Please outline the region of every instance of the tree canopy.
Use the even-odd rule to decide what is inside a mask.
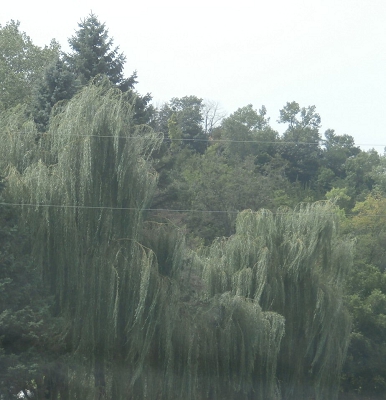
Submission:
[[[0,304],[0,398],[10,399],[31,393],[38,399],[243,399],[247,400],[350,399],[372,400],[385,397],[385,263],[386,155],[359,149],[350,135],[341,135],[330,128],[321,133],[321,118],[314,105],[303,107],[293,100],[278,111],[283,133],[272,128],[266,107],[248,104],[225,117],[217,104],[194,95],[175,97],[158,107],[150,105],[151,96],[135,92],[136,73],[127,78],[122,72],[126,59],[110,38],[106,27],[92,12],[80,24],[70,42],[71,54],[62,54],[56,42],[45,48],[36,47],[14,20],[0,28],[0,74],[3,78],[0,100]]]
[[[4,26],[0,26],[0,80],[1,84],[0,105],[0,110],[10,108],[30,101],[34,84],[39,77],[45,66],[57,57],[59,52],[59,44],[53,40],[48,47],[41,48],[33,44],[29,36],[24,32],[20,31],[20,23],[12,20]]]
[[[90,13],[87,17],[78,24],[79,29],[69,40],[69,44],[71,48],[72,52],[65,57],[72,71],[78,75],[82,84],[86,84],[93,78],[99,75],[107,76],[109,80],[122,90],[126,91],[133,88],[136,81],[136,72],[129,78],[124,78],[123,74],[123,70],[126,59],[123,53],[119,53],[119,47],[113,47],[113,39],[108,37],[108,31],[103,23],[99,21],[96,15]]]

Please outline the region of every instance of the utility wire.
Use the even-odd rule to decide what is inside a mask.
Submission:
[[[164,141],[191,142],[199,142],[222,143],[254,143],[261,144],[284,145],[322,145],[326,141],[322,139],[317,142],[310,142],[288,141],[272,141],[250,140],[242,140],[224,139],[202,138],[163,138]],[[60,135],[63,136],[73,136],[79,138],[95,137],[100,138],[110,138],[123,139],[134,140],[145,139],[147,136],[125,136],[103,135],[86,135],[70,134]],[[386,147],[386,144],[359,143],[360,144],[354,144],[354,146],[365,146],[382,147]]]
[[[45,204],[17,203],[12,203],[0,202],[0,205],[5,206],[15,206],[38,207],[74,208],[85,209],[103,209],[116,210],[139,211],[170,212],[193,213],[217,213],[236,214],[240,211],[210,210],[173,209],[149,208],[116,207],[98,206],[65,205]],[[165,141],[197,141],[206,142],[229,143],[252,143],[281,145],[280,144],[320,145],[320,142],[307,142],[269,141],[247,140],[216,139],[205,139],[183,138],[178,139],[168,138],[164,138]],[[112,138],[123,139],[143,139],[146,137],[140,136],[130,136],[98,135],[86,135],[68,134],[64,136],[87,137]],[[386,145],[374,144],[357,144],[357,146],[382,146],[386,147]],[[382,214],[366,214],[369,216],[386,216]]]
[[[227,211],[225,210],[204,210],[182,209],[175,209],[153,208],[146,208],[124,207],[95,206],[71,205],[45,204],[21,203],[16,203],[0,202],[0,206],[12,206],[41,207],[45,207],[47,208],[52,207],[56,208],[87,209],[114,210],[135,211],[148,211],[161,212],[196,213],[204,213],[208,214],[212,213],[219,214],[237,214],[242,211],[232,210]],[[373,217],[386,217],[386,214],[365,214],[366,216]],[[272,212],[272,214],[279,215],[284,215],[287,213],[281,212]],[[358,215],[353,213],[352,213],[347,214],[347,216]]]
[[[315,145],[319,145],[319,142],[303,142],[281,141],[270,141],[248,140],[241,140],[223,139],[201,138],[163,138],[163,141],[192,142],[229,143],[250,143],[273,144],[294,144]],[[80,138],[94,137],[101,138],[109,138],[124,139],[133,140],[140,139],[144,139],[147,137],[139,136],[125,136],[103,135],[84,135],[70,134],[66,134],[62,136],[72,136]]]
[[[152,208],[146,208],[124,207],[95,206],[71,205],[44,204],[20,203],[16,203],[0,202],[0,206],[14,206],[39,207],[45,207],[68,208],[90,209],[113,210],[141,211],[173,212],[187,212],[210,213],[231,213],[236,214],[240,211],[209,210],[202,210],[180,209],[174,209]]]

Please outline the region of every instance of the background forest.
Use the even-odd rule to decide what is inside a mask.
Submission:
[[[321,130],[321,119],[315,107],[289,102],[277,113],[284,132],[279,133],[271,127],[265,107],[244,106],[226,116],[217,104],[192,95],[173,99],[157,108],[151,104],[151,95],[136,92],[137,72],[126,78],[122,72],[126,59],[96,16],[90,13],[69,40],[71,53],[63,53],[56,41],[41,49],[12,21],[0,27],[0,381],[0,399],[24,398],[32,392],[37,399],[369,399],[386,398],[386,158],[374,150],[362,151],[351,136]]]

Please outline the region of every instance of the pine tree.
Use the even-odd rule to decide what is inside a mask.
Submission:
[[[80,81],[82,85],[86,85],[93,79],[100,79],[96,77],[107,77],[112,83],[126,94],[128,98],[134,105],[135,114],[134,119],[136,123],[141,124],[149,123],[154,112],[153,107],[149,104],[152,98],[149,93],[143,96],[137,93],[134,89],[137,79],[137,72],[135,71],[129,78],[125,78],[123,74],[124,65],[126,61],[126,57],[123,53],[119,53],[119,47],[113,47],[113,39],[109,37],[105,24],[100,22],[95,14],[91,13],[89,16],[78,24],[79,29],[69,41],[72,52],[64,57],[69,66],[71,71],[75,74]]]
[[[79,84],[76,80],[75,76],[68,68],[62,59],[58,58],[46,68],[41,78],[35,87],[34,92],[32,106],[32,115],[39,131],[44,133],[47,129],[52,109],[59,101],[71,99],[75,94],[79,88]]]
[[[69,44],[72,50],[71,54],[67,55],[66,59],[72,71],[78,75],[82,84],[85,85],[92,79],[99,75],[107,76],[109,80],[123,91],[133,89],[136,82],[136,72],[129,78],[125,79],[123,75],[123,70],[126,59],[123,53],[119,53],[119,47],[113,47],[113,39],[109,38],[105,24],[100,22],[95,14],[90,13],[90,15],[78,24],[79,29],[74,36],[69,39]]]

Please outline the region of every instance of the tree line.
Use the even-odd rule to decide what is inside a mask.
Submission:
[[[94,14],[88,15],[69,40],[70,53],[63,53],[55,40],[43,49],[35,45],[14,20],[0,27],[0,136],[0,197],[0,394],[5,400],[27,390],[40,399],[155,399],[381,399],[386,393],[385,349],[386,331],[385,219],[386,215],[385,157],[374,150],[362,151],[350,135],[339,135],[332,128],[321,134],[321,118],[315,107],[289,102],[279,112],[279,121],[284,127],[281,134],[271,127],[266,108],[247,105],[226,116],[217,104],[192,95],[173,99],[157,108],[151,104],[151,95],[136,92],[137,72],[125,79],[122,71],[127,58],[115,47],[106,27]]]

